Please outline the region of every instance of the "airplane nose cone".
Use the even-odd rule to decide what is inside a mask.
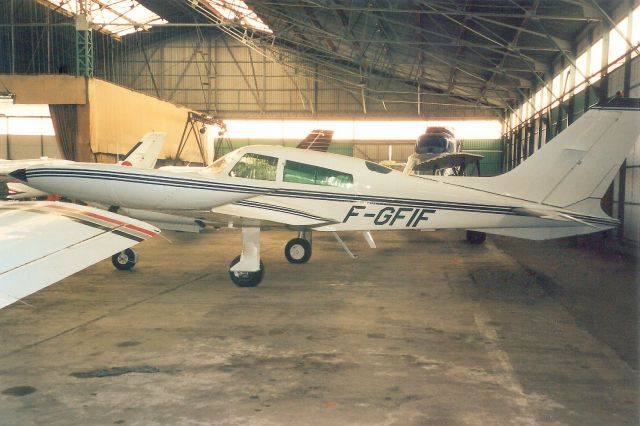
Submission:
[[[27,182],[27,178],[26,169],[18,169],[8,174],[10,176],[18,180],[25,182]]]

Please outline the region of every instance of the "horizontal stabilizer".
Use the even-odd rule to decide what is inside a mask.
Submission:
[[[607,226],[595,227],[592,225],[586,225],[582,226],[567,226],[549,227],[543,228],[539,227],[525,228],[475,228],[470,230],[491,234],[538,241],[593,233],[597,230],[603,231],[614,228],[611,226]]]

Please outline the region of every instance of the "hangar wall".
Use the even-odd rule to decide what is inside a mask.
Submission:
[[[207,29],[178,31],[166,28],[155,34],[133,34],[118,42],[102,37],[96,38],[96,52],[108,52],[97,55],[95,63],[95,75],[136,90],[223,118],[238,117],[264,118],[269,117],[347,116],[446,117],[499,117],[501,110],[466,105],[450,100],[443,102],[443,96],[414,93],[408,101],[406,91],[415,91],[414,87],[380,80],[377,91],[353,91],[353,82],[360,77],[346,73],[342,75],[326,71],[322,67],[298,60],[292,52],[281,50],[276,60],[267,58],[266,50],[254,50],[223,34]]]
[[[46,157],[53,158],[60,158],[61,154],[58,146],[47,105],[40,105],[39,107],[16,105],[7,108],[0,108],[0,159],[20,159]]]
[[[89,84],[89,96],[91,123],[91,147],[94,154],[111,153],[126,154],[133,145],[146,133],[150,131],[162,131],[167,132],[167,140],[160,157],[167,157],[175,153],[188,115],[189,109],[164,101],[97,79],[90,79]],[[182,158],[193,160],[200,158],[199,153],[194,145],[186,145]]]
[[[15,92],[17,104],[47,104],[51,107],[56,106],[75,108],[73,116],[61,119],[57,133],[58,149],[55,150],[48,146],[49,139],[42,141],[43,146],[39,148],[41,135],[4,135],[4,142],[0,141],[0,148],[9,159],[36,157],[53,154],[57,157],[62,157],[63,144],[60,133],[72,126],[76,127],[75,134],[76,146],[73,154],[65,157],[79,161],[95,161],[95,156],[104,153],[112,153],[125,154],[145,133],[155,130],[167,132],[167,143],[161,155],[167,157],[175,153],[188,115],[189,109],[136,92],[99,79],[88,79],[63,75],[40,75],[36,76],[14,75],[0,75],[0,79]],[[200,156],[196,146],[187,144],[181,158],[189,160],[198,160]],[[25,144],[18,146],[19,140]]]
[[[27,159],[44,157],[55,158],[61,158],[60,150],[58,148],[55,136],[35,135],[30,135],[0,134],[0,158],[13,160],[18,159]]]

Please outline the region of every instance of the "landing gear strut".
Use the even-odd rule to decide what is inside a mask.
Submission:
[[[474,231],[468,230],[466,234],[466,238],[469,243],[473,245],[478,245],[484,243],[486,239],[486,233],[477,231]]]
[[[119,270],[131,270],[135,266],[138,261],[138,256],[137,252],[130,248],[125,249],[125,250],[115,254],[112,257],[112,265]]]
[[[298,238],[295,238],[289,241],[286,245],[284,251],[285,256],[289,263],[298,264],[306,263],[310,259],[312,252],[311,231],[301,231]]]

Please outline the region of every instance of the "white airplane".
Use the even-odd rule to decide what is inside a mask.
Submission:
[[[130,247],[160,232],[157,228],[140,221],[89,207],[57,202],[28,202],[6,201],[0,203],[0,309],[91,265],[122,250],[131,250]]]
[[[232,281],[240,286],[256,286],[262,279],[263,267],[260,257],[260,228],[277,224],[299,230],[301,236],[290,241],[285,248],[286,258],[293,263],[304,263],[311,257],[311,244],[304,236],[305,231],[339,231],[467,229],[483,238],[485,233],[539,240],[585,234],[614,228],[619,223],[601,210],[600,201],[624,159],[640,136],[640,99],[615,98],[595,106],[520,166],[503,175],[491,177],[410,176],[387,168],[375,163],[345,156],[272,146],[248,146],[229,153],[208,167],[193,173],[121,168],[113,165],[83,164],[36,166],[14,172],[12,176],[44,191],[116,205],[153,210],[208,212],[224,216],[229,226],[242,226],[243,253],[232,261],[229,270]],[[365,232],[370,245],[375,246],[369,234]]]

